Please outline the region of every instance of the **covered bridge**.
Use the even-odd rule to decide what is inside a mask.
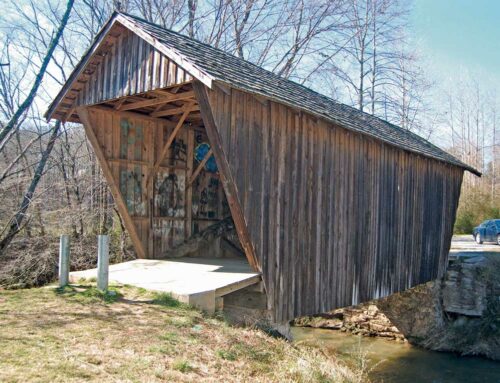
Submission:
[[[347,106],[215,48],[127,14],[114,12],[49,108],[46,118],[82,123],[99,161],[139,258],[157,258],[169,257],[169,251],[209,226],[229,216],[234,222],[241,247],[250,266],[261,274],[269,313],[275,322],[279,322],[385,296],[441,276],[445,270],[464,170],[478,172],[419,136],[380,119]]]

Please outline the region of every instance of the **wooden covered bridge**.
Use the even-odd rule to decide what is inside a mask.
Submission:
[[[139,258],[160,259],[200,232],[227,217],[232,217],[240,247],[249,265],[262,279],[265,307],[273,321],[280,322],[304,315],[318,313],[388,295],[441,276],[445,270],[464,170],[478,172],[417,135],[340,103],[220,50],[130,15],[115,13],[105,25],[48,110],[46,118],[81,123],[93,147]]]

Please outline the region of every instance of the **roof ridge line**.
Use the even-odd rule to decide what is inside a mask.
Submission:
[[[359,114],[363,118],[374,120],[381,123],[390,125],[390,128],[396,129],[407,136],[417,140],[430,148],[437,149],[458,163],[465,168],[469,169],[476,170],[453,156],[444,149],[440,147],[410,130],[401,127],[378,116],[366,112],[349,105],[343,103],[329,96],[319,92],[300,83],[291,79],[281,76],[267,69],[257,65],[245,59],[204,42],[200,40],[186,35],[155,23],[138,16],[123,12],[118,12],[126,17],[148,24],[153,28],[157,28],[176,35],[183,39],[189,40],[197,44],[201,44],[209,49],[218,51],[222,54],[229,55],[233,58],[248,65],[249,64],[258,69],[266,72],[277,80],[294,83],[295,85],[308,92],[312,92],[323,99],[325,102],[334,103],[340,107],[347,108],[350,112]],[[232,84],[217,77],[215,81],[220,81],[230,86]],[[271,97],[261,92],[258,93],[265,97]],[[198,67],[195,63],[194,65]]]
[[[435,144],[415,133],[383,119],[345,104],[294,80],[279,75],[233,54],[191,37],[182,34],[137,16],[124,12],[114,11],[99,31],[91,45],[86,51],[64,85],[50,105],[45,115],[49,120],[70,87],[65,86],[75,81],[101,44],[104,38],[117,22],[176,63],[198,80],[211,89],[213,82],[220,82],[233,88],[258,95],[323,119],[351,131],[370,137],[388,145],[429,158],[463,168],[477,175],[482,174],[472,167],[466,164]]]

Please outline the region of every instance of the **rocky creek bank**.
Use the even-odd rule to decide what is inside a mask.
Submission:
[[[500,361],[500,254],[496,253],[459,259],[451,262],[446,275],[440,280],[434,281],[382,299],[356,306],[339,309],[318,316],[298,318],[294,325],[338,330],[366,336],[377,336],[410,343],[432,350],[454,352],[464,355],[479,355]]]

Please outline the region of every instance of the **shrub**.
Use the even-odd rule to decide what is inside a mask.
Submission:
[[[478,225],[482,222],[488,219],[493,219],[500,218],[500,197],[492,198],[490,191],[485,191],[478,187],[463,190],[460,200],[454,227],[454,234],[471,234],[474,227]]]
[[[454,232],[458,234],[467,234],[471,233],[473,229],[476,225],[475,223],[477,220],[473,212],[469,211],[463,211],[465,212],[458,213],[456,219],[454,228]]]
[[[0,259],[0,287],[9,288],[27,288],[41,286],[56,281],[58,273],[58,257],[59,237],[47,235],[34,237],[19,237],[14,240]],[[97,267],[97,240],[95,235],[89,235],[81,238],[71,238],[70,253],[71,271],[83,270]],[[125,259],[119,254],[119,249],[115,246],[110,248],[110,263],[132,260],[134,255],[130,255]],[[130,250],[127,254],[133,254]]]

